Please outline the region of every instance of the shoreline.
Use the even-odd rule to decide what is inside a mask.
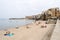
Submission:
[[[55,24],[46,24],[46,21],[36,21],[36,22],[32,22],[31,24],[24,25],[20,27],[15,27],[15,28],[7,29],[7,30],[2,30],[0,31],[0,40],[6,39],[6,40],[30,40],[31,39],[31,40],[42,40],[43,39],[43,40],[47,40],[50,39],[53,30],[54,30]],[[14,35],[10,37],[10,36],[4,36],[5,33],[8,32],[8,31],[15,34]],[[44,27],[44,26],[47,26],[47,27]],[[51,35],[48,37],[48,35]],[[19,36],[19,35],[21,35]],[[43,27],[42,27],[43,26]]]

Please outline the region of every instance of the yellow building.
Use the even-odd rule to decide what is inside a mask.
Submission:
[[[59,8],[53,8],[46,10],[51,12],[51,17],[59,17],[60,16],[60,12]]]

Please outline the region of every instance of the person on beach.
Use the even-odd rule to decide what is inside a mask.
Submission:
[[[8,30],[5,35],[4,33],[5,37],[7,35],[11,33],[9,32]]]
[[[7,31],[5,35],[4,33],[4,36],[13,36],[14,34],[15,33],[10,33],[10,31]]]
[[[46,28],[48,26],[41,26],[41,28]]]

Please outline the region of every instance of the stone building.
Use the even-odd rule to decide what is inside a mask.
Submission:
[[[55,19],[60,18],[60,9],[58,8],[51,8],[47,10],[42,12],[41,14],[31,16],[27,16],[25,17],[29,19],[40,20],[46,20],[52,18],[57,18]]]
[[[43,15],[45,14],[46,18],[45,16],[45,19],[54,18],[60,18],[60,12],[59,8],[51,8],[47,10],[46,10]]]
[[[49,11],[51,13],[51,17],[59,17],[60,16],[60,12],[59,8],[52,8],[47,10],[49,15]]]

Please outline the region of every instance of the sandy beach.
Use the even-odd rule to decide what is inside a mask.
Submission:
[[[55,24],[54,23],[50,24],[52,23],[46,24],[46,21],[36,21],[38,22],[33,22],[30,24],[25,25],[20,27],[12,28],[4,30],[0,30],[0,40],[50,40],[52,33],[55,27]],[[6,32],[8,32],[9,30],[9,32],[14,34],[13,36],[9,36],[3,35],[6,34]]]

